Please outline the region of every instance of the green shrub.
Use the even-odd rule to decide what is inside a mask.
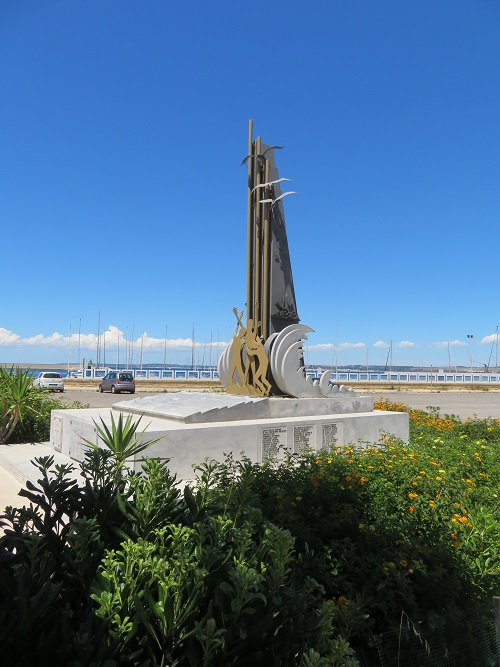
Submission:
[[[33,410],[26,413],[22,422],[19,422],[12,435],[9,441],[10,443],[44,442],[48,441],[50,436],[50,423],[52,410],[89,408],[88,404],[83,404],[78,401],[71,403],[66,403],[52,396],[46,390],[36,390],[36,394],[33,400]]]
[[[72,466],[54,466],[52,457],[38,458],[37,465],[41,474],[38,486],[28,483],[21,495],[31,502],[29,507],[8,509],[1,523],[7,535],[0,539],[0,608],[0,638],[3,659],[13,664],[62,665],[222,665],[259,663],[265,665],[355,665],[348,644],[334,636],[332,606],[325,601],[322,587],[302,569],[291,534],[263,518],[261,512],[245,503],[240,492],[241,504],[229,503],[219,512],[220,499],[206,483],[195,491],[186,486],[182,494],[164,461],[145,460],[142,474],[130,472],[117,475],[117,460],[112,449],[90,449],[82,466],[83,486],[71,480]]]
[[[29,369],[25,370],[15,367],[8,370],[0,366],[0,444],[6,443],[43,442],[49,440],[51,410],[57,409],[89,407],[75,401],[70,405],[52,397],[47,390],[33,387]]]
[[[83,485],[72,481],[65,465],[49,473],[53,460],[39,459],[40,483],[21,492],[31,506],[7,512],[2,523],[8,534],[0,540],[0,601],[0,640],[5,661],[23,645],[27,664],[222,665],[255,663],[306,667],[355,664],[350,645],[366,664],[377,664],[377,651],[390,651],[404,634],[414,635],[424,647],[426,631],[454,667],[474,663],[454,639],[459,626],[462,641],[474,634],[468,628],[490,626],[485,606],[497,591],[500,572],[500,458],[500,422],[496,420],[461,420],[437,412],[410,411],[410,445],[404,445],[386,434],[378,444],[359,451],[347,446],[259,464],[230,456],[223,462],[208,461],[196,468],[197,484],[182,491],[164,461],[145,460],[142,474],[127,472],[122,463],[128,447],[139,443],[135,431],[123,423],[100,435],[109,448],[90,450],[82,466]],[[385,403],[377,408],[401,409],[405,406]]]

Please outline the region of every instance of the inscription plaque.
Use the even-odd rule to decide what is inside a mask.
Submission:
[[[321,449],[325,450],[329,450],[333,445],[343,444],[343,422],[329,422],[321,425],[322,434],[321,435]]]
[[[286,447],[287,441],[287,427],[269,427],[261,429],[261,459],[264,460],[268,458],[276,458],[280,449]]]
[[[313,425],[301,425],[293,427],[293,453],[298,454],[306,448],[310,448],[315,449],[316,440],[315,435],[315,429]]]

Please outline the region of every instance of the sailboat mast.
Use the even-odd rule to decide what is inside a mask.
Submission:
[[[78,367],[80,368],[80,359],[81,335],[81,317],[79,320],[78,343]]]
[[[98,314],[98,326],[97,339],[96,360],[96,367],[99,368],[100,366],[99,360],[100,348],[100,309],[99,307]]]
[[[131,345],[131,360],[130,367],[132,370],[133,366],[133,356],[134,336],[134,331],[135,319],[133,316],[132,322],[132,326]]]
[[[71,335],[71,324],[70,322],[69,329],[68,348],[68,355],[67,370],[67,374],[69,377],[70,369],[70,355]]]
[[[167,335],[168,329],[166,324],[165,326],[165,332],[164,351],[164,370],[166,369],[166,365],[167,349]]]
[[[496,327],[496,356],[495,361],[496,371],[498,374],[498,324]]]
[[[194,324],[193,322],[192,329],[192,349],[191,366],[192,370],[195,370],[195,337]]]

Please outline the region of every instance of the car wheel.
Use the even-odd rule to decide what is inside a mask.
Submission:
[[[115,386],[113,384],[111,387],[111,393],[113,394],[117,393],[116,390]]]
[[[130,392],[131,394],[135,394],[135,390],[131,390]]]
[[[103,393],[103,390],[102,385],[99,385],[99,392],[102,393]]]
[[[62,389],[61,388],[60,393],[63,393],[64,391],[64,389]]]

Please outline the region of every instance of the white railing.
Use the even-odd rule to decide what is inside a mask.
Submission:
[[[332,373],[332,380],[339,383],[346,382],[376,382],[423,383],[452,383],[456,384],[473,383],[500,383],[500,374],[482,373],[414,372],[365,372],[340,371]],[[320,377],[321,372],[307,370],[307,375],[316,378]]]
[[[332,373],[332,381],[340,383],[347,382],[372,382],[423,383],[443,383],[462,384],[466,383],[495,384],[500,384],[500,374],[490,373],[407,372],[387,372],[339,371]],[[201,370],[179,369],[164,369],[130,370],[126,370],[132,373],[136,379],[159,380],[218,380],[218,371],[213,369]],[[83,370],[83,379],[100,379],[113,368],[98,369],[92,368]],[[308,369],[305,374],[313,379],[319,379],[323,371]]]
[[[136,379],[161,380],[218,380],[218,374],[217,370],[200,370],[178,369],[153,369],[141,370],[135,369],[131,370],[127,369],[120,369],[121,372],[125,371],[133,374]],[[90,369],[83,369],[83,379],[101,379],[109,372],[115,369],[105,368],[92,368]]]

